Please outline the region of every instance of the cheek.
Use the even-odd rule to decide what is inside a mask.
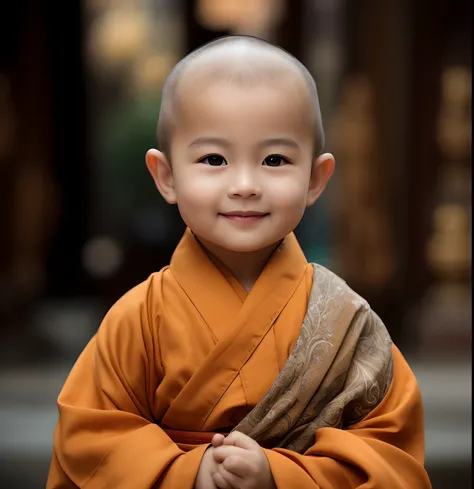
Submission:
[[[175,187],[178,199],[183,206],[192,206],[196,208],[206,207],[215,203],[220,193],[220,187],[215,179],[211,178],[207,175],[203,175],[198,172],[193,172],[193,174],[189,174],[182,178],[178,177],[175,181]]]
[[[301,179],[288,178],[290,179],[280,179],[274,182],[268,187],[268,191],[271,195],[272,199],[272,203],[275,208],[281,210],[285,209],[303,212],[306,206],[308,187]]]

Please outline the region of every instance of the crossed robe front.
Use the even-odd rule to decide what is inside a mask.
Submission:
[[[58,398],[59,417],[54,436],[54,446],[47,488],[126,489],[192,489],[207,443],[190,449],[174,442],[167,433],[171,430],[190,432],[228,432],[253,415],[253,411],[271,389],[294,349],[307,311],[315,269],[306,260],[293,234],[289,235],[275,251],[249,294],[225,268],[215,264],[203,250],[188,229],[172,257],[170,265],[130,291],[111,308],[95,335],[77,360]],[[278,446],[264,448],[277,489],[331,489],[358,488],[423,489],[432,487],[424,469],[424,432],[422,402],[416,379],[398,349],[392,345],[393,375],[382,400],[360,420],[344,428],[322,427],[315,431],[313,443],[302,453]]]

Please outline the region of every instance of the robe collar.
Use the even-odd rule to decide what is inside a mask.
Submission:
[[[218,340],[226,331],[226,325],[222,318],[234,318],[238,313],[244,301],[260,301],[269,294],[279,294],[288,295],[291,289],[295,289],[304,273],[307,261],[299,245],[294,233],[290,233],[273,253],[251,290],[248,294],[227,268],[223,265],[215,264],[202,247],[188,227],[171,258],[170,269],[172,274]]]

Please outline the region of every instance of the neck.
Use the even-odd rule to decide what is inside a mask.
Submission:
[[[213,261],[217,261],[224,265],[249,293],[265,266],[268,260],[272,254],[279,245],[281,241],[262,249],[250,252],[237,252],[222,248],[199,238],[197,238],[200,243],[210,256]]]

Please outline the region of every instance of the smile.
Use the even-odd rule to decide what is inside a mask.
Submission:
[[[233,212],[219,214],[222,216],[231,221],[239,223],[249,223],[256,222],[269,215],[268,213],[264,213],[252,211],[237,211]]]

